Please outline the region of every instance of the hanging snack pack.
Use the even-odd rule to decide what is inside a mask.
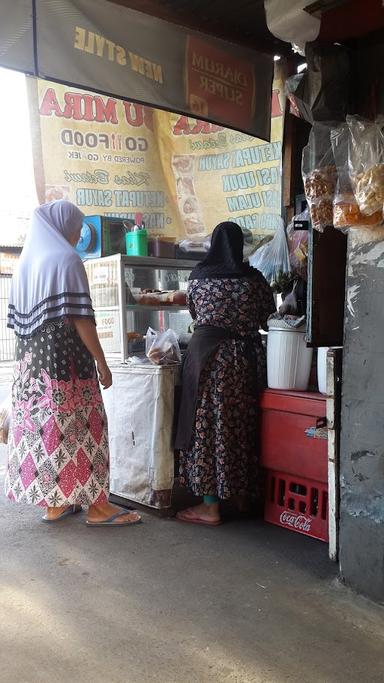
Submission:
[[[313,228],[321,232],[328,226],[333,224],[333,204],[336,182],[336,169],[332,151],[330,139],[331,124],[315,123],[311,131],[308,144],[303,150],[302,163],[302,172],[305,192]]]
[[[347,116],[347,123],[350,133],[350,140],[348,160],[350,181],[361,213],[365,215],[370,216],[383,211],[384,197],[384,135],[378,122],[367,121],[356,116]]]
[[[362,213],[354,193],[349,171],[349,165],[348,163],[352,141],[349,124],[344,124],[331,131],[331,145],[337,169],[337,182],[333,205],[333,227],[343,230],[350,228],[356,228],[373,227],[382,223],[382,211],[378,210],[369,215]]]
[[[272,240],[262,246],[249,258],[249,262],[252,267],[258,269],[269,283],[273,284],[281,273],[290,273],[291,271],[287,240],[283,220],[280,218],[280,224],[276,231]]]

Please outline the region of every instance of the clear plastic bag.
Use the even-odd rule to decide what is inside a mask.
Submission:
[[[203,256],[208,251],[210,242],[207,246],[206,238],[199,240],[185,239],[179,242],[178,245],[180,250],[187,253],[190,252],[201,252]]]
[[[298,99],[298,95],[302,89],[301,85],[304,75],[305,74],[295,74],[291,76],[286,79],[284,88],[285,94],[290,103],[290,113],[299,118],[305,118],[305,120],[309,120],[308,119],[306,108],[304,110],[302,100]]]
[[[333,201],[336,183],[336,169],[330,141],[331,124],[325,123],[315,123],[310,133],[308,145],[303,149],[302,164],[302,173],[306,198],[310,212],[312,227],[320,232],[333,223]]]
[[[287,228],[287,238],[289,253],[289,258],[292,272],[304,280],[307,280],[308,241],[308,230],[295,230],[295,220],[309,221],[309,212],[306,208],[302,213],[293,217]]]
[[[160,365],[166,365],[181,363],[181,354],[177,336],[171,328],[163,332],[156,331],[149,327],[146,334],[146,355],[153,364]]]
[[[276,231],[272,240],[266,244],[262,246],[250,257],[249,262],[252,267],[258,269],[263,275],[268,282],[272,285],[281,273],[290,273],[291,269],[286,235],[283,220],[280,218],[280,224]]]
[[[0,443],[6,444],[8,441],[8,437],[10,425],[11,412],[12,410],[11,395],[9,394],[5,400],[0,404]]]
[[[378,211],[383,211],[384,197],[384,137],[381,127],[381,121],[373,122],[362,119],[356,116],[347,116],[347,122],[350,133],[350,140],[348,160],[349,174],[353,190],[361,213],[369,216]]]
[[[354,193],[349,171],[349,159],[352,142],[349,125],[345,124],[331,131],[331,144],[337,170],[337,178],[336,189],[333,204],[333,224],[335,228],[345,231],[351,228],[363,228],[379,226],[382,222],[382,211],[378,210],[370,215],[362,213]]]

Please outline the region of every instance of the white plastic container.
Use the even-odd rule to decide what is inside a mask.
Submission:
[[[312,361],[313,349],[307,347],[305,340],[305,327],[293,328],[284,325],[284,322],[275,320],[269,322],[269,326],[267,349],[267,367],[268,387],[274,389],[306,391],[308,387]]]
[[[319,347],[317,351],[317,366],[318,386],[319,392],[323,394],[327,394],[327,359],[328,347]]]

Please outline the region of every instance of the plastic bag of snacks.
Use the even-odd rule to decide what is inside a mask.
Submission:
[[[309,221],[309,212],[307,208],[301,214],[295,215],[287,227],[287,237],[291,270],[302,279],[307,280],[307,268],[308,246],[308,230],[295,229],[295,221]]]
[[[350,133],[350,140],[348,160],[349,174],[353,191],[362,214],[370,216],[383,211],[384,197],[384,136],[379,123],[365,120],[355,116],[347,116],[347,122]]]
[[[382,224],[382,211],[378,210],[370,215],[365,214],[361,212],[358,202],[354,194],[349,172],[348,159],[352,140],[348,124],[344,124],[331,131],[331,144],[337,170],[337,179],[335,195],[333,205],[333,227],[343,230],[350,228],[356,228],[373,227]]]
[[[0,443],[6,444],[8,441],[8,436],[10,423],[11,409],[11,395],[9,394],[7,398],[0,404]]]
[[[311,131],[308,144],[303,150],[302,163],[302,173],[306,198],[310,212],[312,227],[322,233],[325,228],[333,223],[333,203],[336,181],[336,169],[330,141],[331,124],[316,122]]]
[[[249,262],[252,267],[259,270],[270,284],[274,282],[280,273],[290,273],[291,270],[287,240],[283,220],[280,218],[280,224],[276,231],[272,240],[262,246],[249,258]]]
[[[181,361],[181,354],[177,336],[175,332],[171,329],[161,332],[148,328],[146,335],[146,355],[153,364],[160,365],[166,365],[180,363]]]

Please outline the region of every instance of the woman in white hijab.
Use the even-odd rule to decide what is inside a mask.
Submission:
[[[46,508],[43,521],[55,522],[88,506],[87,525],[92,526],[120,526],[140,522],[138,513],[119,508],[109,503],[109,458],[107,424],[99,383],[106,389],[112,385],[112,377],[98,339],[88,282],[83,263],[74,248],[80,236],[83,215],[77,207],[66,201],[56,201],[36,208],[13,283],[9,303],[8,326],[14,329],[16,336],[16,359],[12,395],[12,414],[9,441],[9,458],[6,479],[6,493],[12,501],[34,504]]]

